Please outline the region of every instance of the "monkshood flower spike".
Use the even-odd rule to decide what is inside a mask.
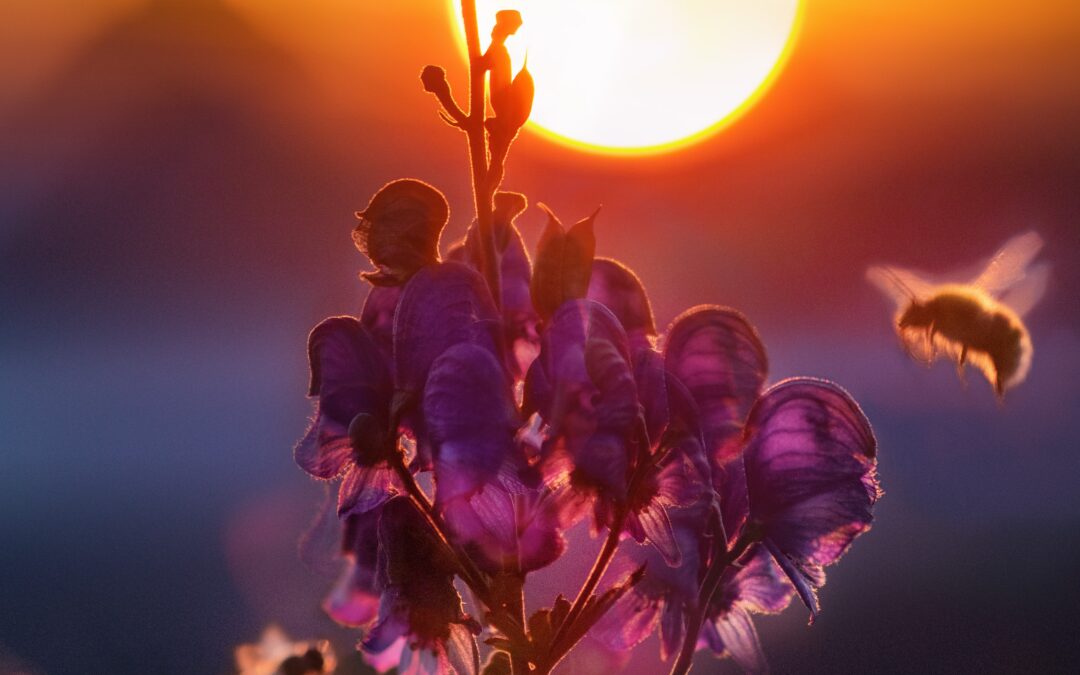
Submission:
[[[359,316],[331,316],[312,329],[307,345],[314,416],[293,454],[300,468],[327,486],[327,502],[300,547],[304,560],[332,579],[321,607],[337,622],[363,631],[358,648],[379,671],[467,675],[546,675],[584,639],[605,647],[614,665],[655,630],[660,632],[661,658],[673,660],[672,673],[687,673],[698,648],[732,660],[749,673],[767,669],[752,615],[781,612],[798,596],[815,617],[826,566],[838,561],[858,536],[870,528],[878,487],[875,438],[859,406],[841,387],[822,380],[797,377],[768,387],[768,358],[759,334],[743,314],[718,304],[690,308],[660,333],[642,280],[620,261],[596,256],[596,211],[567,228],[550,208],[535,256],[530,257],[515,221],[529,208],[525,195],[500,189],[508,150],[532,109],[532,79],[524,68],[514,76],[505,45],[523,21],[518,12],[499,12],[489,48],[481,52],[473,2],[462,2],[470,59],[469,106],[457,104],[442,69],[431,65],[422,72],[423,87],[437,98],[444,121],[467,136],[476,210],[463,241],[445,246],[440,235],[452,216],[441,190],[419,179],[394,180],[379,188],[359,213],[352,240],[371,265],[360,277],[371,286]],[[599,542],[588,578],[528,616],[524,592],[529,575],[558,561],[570,546],[567,531],[583,520]]]

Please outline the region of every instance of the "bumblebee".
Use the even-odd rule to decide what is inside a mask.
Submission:
[[[1031,264],[1044,244],[1038,233],[1029,232],[1012,238],[996,253],[975,278],[966,283],[938,283],[923,273],[891,266],[874,266],[867,271],[867,278],[896,302],[895,329],[905,351],[916,360],[929,364],[941,357],[954,361],[961,376],[967,363],[983,372],[1000,399],[1009,388],[1023,381],[1029,371],[1033,352],[1031,339],[1022,317],[1035,306],[1045,291],[1049,275],[1048,263]]]

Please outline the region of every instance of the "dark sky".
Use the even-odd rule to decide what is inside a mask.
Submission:
[[[304,339],[323,316],[359,310],[361,259],[349,240],[353,214],[383,182],[411,174],[443,187],[454,210],[447,240],[463,232],[470,210],[463,140],[439,123],[415,76],[428,61],[445,64],[461,89],[461,72],[442,2],[326,2],[300,9],[285,2],[97,2],[78,11],[44,0],[1,9],[5,94],[0,101],[0,432],[0,671],[18,662],[36,673],[229,673],[232,648],[275,620],[296,636],[332,635],[346,651],[351,639],[323,619],[314,605],[325,582],[309,575],[295,558],[295,543],[320,493],[293,464],[290,451],[308,416]],[[575,220],[603,204],[597,227],[600,253],[630,263],[649,287],[660,324],[701,301],[734,305],[756,322],[770,351],[773,380],[802,373],[836,379],[862,402],[879,436],[884,497],[875,527],[829,575],[820,619],[809,629],[799,609],[759,622],[767,655],[777,672],[1050,672],[1080,668],[1080,587],[1071,576],[1080,566],[1080,390],[1080,87],[1080,15],[1070,2],[897,2],[876,10],[845,0],[810,0],[800,42],[777,84],[749,114],[725,132],[678,154],[636,159],[578,154],[526,133],[514,148],[505,184]],[[867,264],[889,261],[939,272],[976,262],[1026,228],[1043,234],[1054,283],[1028,324],[1036,347],[1032,374],[1001,406],[974,372],[963,386],[947,364],[928,370],[906,360],[889,330],[890,307],[862,278]],[[530,245],[538,236],[543,216],[532,208],[519,221]],[[635,672],[652,672],[654,641],[635,654]],[[700,672],[729,672],[730,663],[708,664]]]

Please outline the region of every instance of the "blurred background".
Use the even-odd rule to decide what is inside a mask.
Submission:
[[[306,331],[326,315],[358,312],[366,289],[357,276],[365,263],[350,241],[353,215],[386,180],[416,176],[443,188],[453,209],[444,244],[463,234],[471,209],[464,139],[439,121],[416,76],[427,62],[445,65],[459,93],[466,73],[451,31],[451,7],[442,0],[5,0],[0,7],[0,533],[0,673],[229,673],[234,644],[255,641],[270,621],[297,637],[331,637],[346,654],[356,636],[335,629],[316,606],[329,582],[303,569],[294,551],[322,493],[292,462],[291,449],[311,413],[306,393]],[[757,621],[766,652],[776,672],[1075,672],[1080,666],[1080,583],[1080,442],[1080,5],[1070,0],[898,0],[890,3],[808,0],[800,40],[772,89],[746,116],[716,136],[677,153],[641,158],[581,154],[525,132],[512,151],[505,184],[573,221],[604,204],[597,225],[599,252],[632,265],[650,289],[659,324],[702,301],[733,305],[755,321],[770,351],[773,380],[798,374],[832,377],[861,401],[878,433],[884,489],[875,527],[828,576],[820,619],[809,629],[801,609]],[[1000,404],[975,372],[962,384],[948,364],[926,369],[905,359],[890,328],[891,306],[862,278],[867,265],[881,261],[940,271],[977,262],[1026,228],[1043,234],[1053,285],[1028,320],[1036,352],[1030,377]],[[636,650],[632,672],[657,672],[655,639]],[[544,222],[533,207],[518,222],[531,246]],[[732,672],[732,664],[702,658],[700,672]]]

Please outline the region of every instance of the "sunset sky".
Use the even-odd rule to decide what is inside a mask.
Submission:
[[[441,123],[417,76],[429,62],[445,66],[460,97],[466,75],[446,0],[11,0],[0,7],[0,423],[5,436],[0,463],[0,666],[19,662],[34,672],[229,672],[233,644],[253,641],[272,620],[299,637],[332,636],[347,650],[351,639],[320,616],[314,603],[324,585],[295,559],[295,543],[320,494],[292,462],[291,449],[307,420],[305,336],[327,315],[358,312],[365,290],[357,275],[365,263],[350,241],[354,212],[390,179],[414,175],[443,189],[452,207],[444,245],[463,235],[472,210],[463,136]],[[624,260],[647,284],[660,326],[698,302],[733,305],[755,322],[769,350],[772,381],[798,374],[834,378],[862,402],[879,438],[884,490],[875,528],[829,576],[820,619],[810,629],[798,608],[759,623],[766,654],[777,672],[1048,671],[1080,667],[1080,588],[1067,573],[1080,568],[1080,419],[1080,4],[1070,0],[808,1],[789,62],[757,105],[715,136],[675,152],[638,158],[578,152],[526,130],[512,149],[504,184],[573,222],[603,205],[596,224],[599,254]],[[998,406],[990,387],[972,372],[964,386],[946,363],[925,370],[904,357],[890,328],[891,306],[863,278],[868,265],[884,262],[941,272],[977,263],[1013,235],[1032,228],[1044,236],[1053,282],[1028,322],[1035,350],[1031,375]],[[531,248],[545,219],[532,207],[518,221]],[[632,672],[651,672],[656,642],[636,651]]]

